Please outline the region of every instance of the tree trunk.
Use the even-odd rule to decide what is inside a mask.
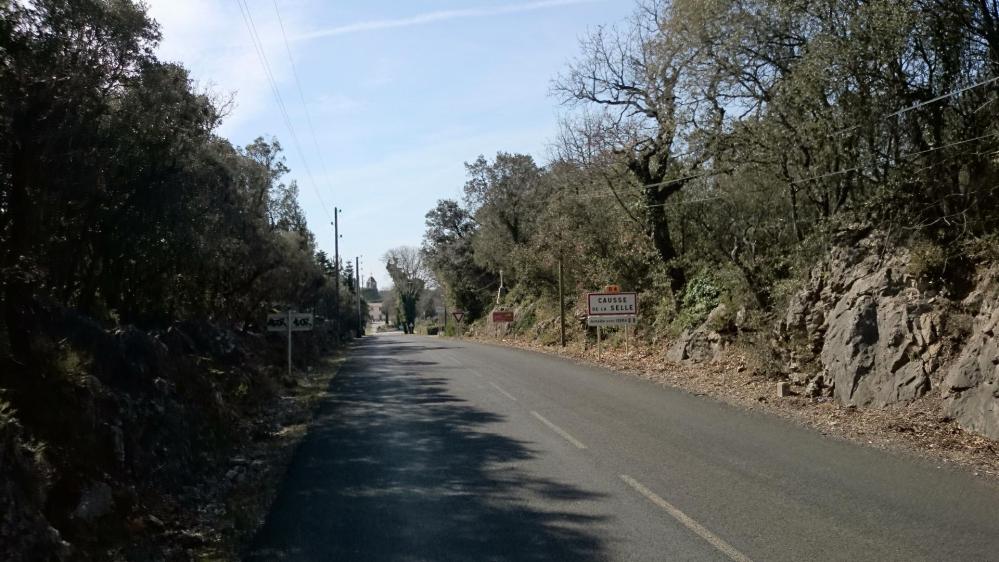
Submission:
[[[644,197],[647,207],[647,231],[660,258],[666,266],[669,283],[673,298],[677,299],[686,283],[686,274],[676,262],[678,254],[672,238],[666,211],[666,203],[672,196],[680,191],[688,180],[680,180],[661,185],[666,178],[664,174],[652,172],[651,153],[633,160],[629,164],[629,169],[644,185]]]
[[[667,197],[662,197],[663,203],[649,209],[649,233],[660,258],[666,266],[671,291],[675,299],[686,284],[686,276],[682,268],[677,265],[676,260],[678,256],[671,234],[664,203]]]

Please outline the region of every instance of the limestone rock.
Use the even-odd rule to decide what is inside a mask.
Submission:
[[[794,384],[802,384],[800,373],[821,372],[821,378],[808,379],[803,393],[808,396],[831,396],[849,407],[865,406],[878,407],[911,401],[927,393],[942,377],[943,416],[953,419],[967,429],[999,440],[999,266],[979,273],[972,292],[959,303],[952,300],[947,288],[923,287],[907,274],[911,254],[904,248],[888,246],[884,237],[874,232],[842,232],[825,260],[812,271],[808,280],[791,299],[773,339]],[[958,310],[975,315],[970,328],[951,314]]]
[[[999,439],[999,287],[994,286],[987,298],[983,301],[970,336],[960,355],[949,370],[944,382],[944,413],[955,419],[961,426],[994,439]],[[980,294],[972,297],[980,298]]]
[[[736,328],[736,317],[726,304],[722,303],[716,306],[709,314],[703,325],[713,331],[720,332],[733,332]]]
[[[840,300],[832,311],[821,354],[822,361],[836,385],[835,397],[844,404],[884,406],[892,403],[910,401],[926,393],[931,386],[913,334],[910,308],[904,300],[889,298],[877,298],[878,282],[869,279],[858,283]]]
[[[811,391],[816,396],[830,391],[837,400],[846,405],[877,406],[910,401],[930,390],[931,376],[939,365],[939,310],[945,299],[938,302],[918,291],[906,272],[910,255],[904,248],[893,248],[891,252],[883,252],[885,240],[879,234],[842,232],[827,260],[813,270],[808,281],[791,300],[777,334],[786,355],[807,372],[810,368],[823,372],[825,376]],[[936,345],[931,353],[927,349]]]
[[[805,373],[796,371],[792,371],[789,375],[789,380],[792,384],[799,385],[803,385],[807,384],[809,379],[809,375]]]
[[[804,393],[805,396],[814,398],[820,396],[822,392],[821,377],[816,377],[809,382],[806,386]]]
[[[707,362],[718,358],[724,347],[724,341],[719,333],[703,329],[685,330],[667,353],[667,359],[677,363],[685,361],[698,362]]]

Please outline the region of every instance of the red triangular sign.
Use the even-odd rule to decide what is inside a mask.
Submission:
[[[465,314],[463,311],[453,311],[452,314],[456,322],[461,322]]]

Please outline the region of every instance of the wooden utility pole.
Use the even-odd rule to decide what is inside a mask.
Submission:
[[[338,242],[339,242],[338,223],[338,217],[340,210],[334,206],[334,219],[333,223],[334,229],[334,243],[335,247],[334,266],[334,283],[335,287],[334,296],[334,327],[337,339],[339,339],[340,317],[339,301],[340,273],[340,266]]]
[[[360,273],[359,264],[359,256],[355,258],[355,265],[356,283],[355,285],[357,297],[358,329],[357,334],[359,338],[363,333],[365,324],[362,318],[361,309]]]
[[[566,330],[564,290],[563,277],[563,267],[562,258],[560,253],[558,264],[558,285],[559,301],[560,323],[560,346],[565,348],[566,344],[565,330]]]
[[[292,359],[292,311],[290,307],[286,310],[287,338],[287,368],[289,379],[292,375],[293,370]]]

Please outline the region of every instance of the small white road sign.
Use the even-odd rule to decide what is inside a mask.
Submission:
[[[286,312],[281,314],[269,314],[267,318],[267,331],[278,332],[282,332],[287,331],[288,326],[287,323],[287,316]]]
[[[314,321],[314,316],[310,313],[280,313],[276,314],[269,314],[267,318],[267,330],[274,332],[283,332],[288,330],[288,322],[290,317],[291,327],[291,331],[309,331],[313,329]]]
[[[276,314],[269,314],[267,318],[267,331],[272,332],[285,332],[287,335],[287,363],[288,375],[291,376],[293,371],[292,356],[292,332],[301,331],[312,331],[314,322],[314,315],[311,313],[299,313],[289,310]]]
[[[587,295],[588,311],[588,316],[607,316],[636,315],[638,311],[637,304],[637,293],[631,292],[609,293],[590,293]]]
[[[453,311],[452,314],[456,322],[461,323],[462,320],[466,312],[462,311]]]
[[[310,313],[297,313],[292,315],[292,331],[308,331],[313,330],[314,322],[314,315]]]
[[[599,315],[587,317],[587,326],[629,326],[637,324],[637,316],[632,314],[627,315]]]

